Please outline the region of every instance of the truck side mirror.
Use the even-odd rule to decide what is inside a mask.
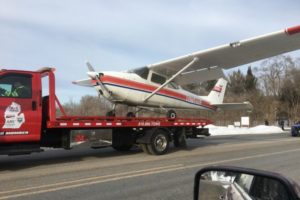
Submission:
[[[268,200],[293,200],[300,199],[300,187],[294,182],[279,174],[258,170],[227,166],[213,166],[204,168],[197,172],[195,176],[194,189],[194,200],[255,200],[259,199]]]

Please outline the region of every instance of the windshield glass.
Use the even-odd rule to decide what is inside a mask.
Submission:
[[[147,67],[143,67],[139,68],[129,71],[129,73],[134,73],[140,76],[141,78],[146,79],[147,79],[149,72],[149,68]]]
[[[7,74],[0,77],[0,97],[4,97],[25,98],[31,98],[32,94],[31,83],[31,77],[30,75],[16,74]]]

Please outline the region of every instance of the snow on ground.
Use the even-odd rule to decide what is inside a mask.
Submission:
[[[269,126],[261,125],[254,127],[249,128],[245,127],[235,127],[231,125],[227,126],[229,127],[222,126],[208,125],[204,127],[207,128],[209,128],[209,134],[210,132],[211,136],[224,135],[232,135],[251,134],[268,134],[281,133],[285,132],[279,127],[275,126]]]

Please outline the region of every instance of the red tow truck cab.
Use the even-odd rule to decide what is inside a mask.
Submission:
[[[112,129],[112,147],[118,150],[128,150],[134,144],[139,144],[146,153],[159,155],[166,153],[169,147],[169,142],[174,141],[175,146],[185,145],[185,138],[196,138],[200,135],[208,135],[208,129],[202,128],[206,125],[212,122],[206,119],[193,119],[179,118],[171,120],[167,118],[150,118],[138,117],[134,118],[122,117],[88,116],[68,116],[61,105],[55,93],[55,81],[54,68],[44,68],[36,71],[6,70],[0,70],[0,154],[10,155],[23,154],[42,151],[41,147],[49,147],[70,149],[72,130],[101,129]],[[48,77],[48,95],[42,97],[42,79]],[[56,115],[57,106],[60,110],[63,116],[57,117]]]
[[[1,70],[0,73],[0,102],[1,100],[0,109],[0,146],[4,144],[27,143],[38,143],[41,138],[42,112],[41,78],[42,73],[38,72],[21,71],[11,70]],[[26,87],[27,93],[24,93],[18,96],[12,96],[8,94],[11,93],[16,89],[16,83],[19,83]]]

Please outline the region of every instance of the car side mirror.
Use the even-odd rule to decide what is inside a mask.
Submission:
[[[196,173],[194,185],[194,200],[255,200],[259,199],[266,200],[293,200],[300,199],[300,187],[294,182],[279,174],[265,171],[244,168],[227,166],[210,166],[202,169]]]

